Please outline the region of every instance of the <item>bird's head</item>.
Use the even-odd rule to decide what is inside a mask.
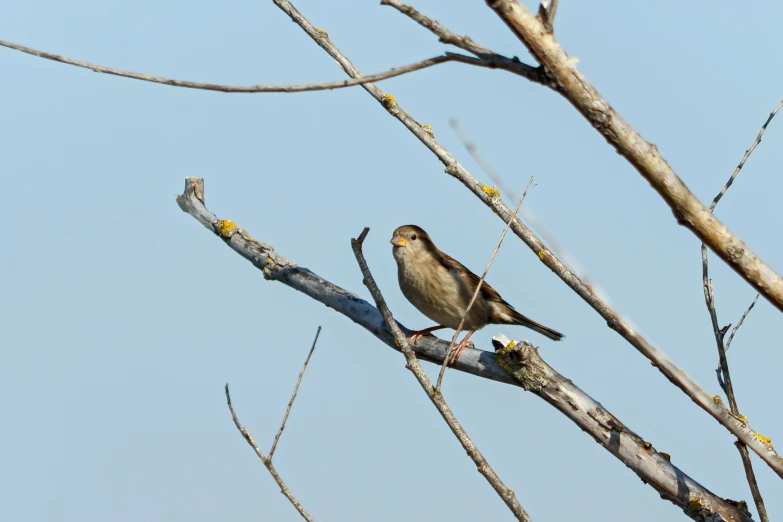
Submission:
[[[424,230],[417,226],[413,225],[406,225],[397,228],[394,232],[390,242],[393,246],[393,254],[398,263],[413,258],[417,257],[425,253],[433,251],[434,245],[429,236]]]

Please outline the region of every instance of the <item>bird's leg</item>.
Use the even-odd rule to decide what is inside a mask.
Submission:
[[[465,348],[466,346],[471,345],[472,347],[473,343],[469,342],[469,338],[477,330],[473,329],[468,332],[468,333],[462,340],[454,349],[454,353],[451,357],[450,364],[453,366],[458,359],[461,353]]]
[[[421,330],[416,331],[412,331],[410,335],[407,340],[408,340],[409,344],[415,344],[425,335],[429,335],[433,331],[445,328],[445,326],[437,325],[436,326]]]

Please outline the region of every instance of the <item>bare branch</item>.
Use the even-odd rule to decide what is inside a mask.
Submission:
[[[306,268],[297,265],[279,254],[269,245],[251,237],[248,232],[229,220],[220,220],[205,207],[203,179],[187,178],[185,184],[185,191],[176,199],[180,209],[193,217],[228,246],[262,272],[266,279],[277,281],[298,291],[348,317],[393,349],[400,351],[400,347],[396,346],[391,332],[387,329],[383,318],[376,308],[356,295],[322,278]],[[480,377],[507,384],[515,384],[514,380],[496,363],[489,352],[468,348],[452,368]],[[447,357],[449,344],[434,337],[424,337],[413,348],[419,358],[439,365]],[[403,327],[406,332],[411,331]]]
[[[713,281],[709,279],[708,266],[708,256],[706,246],[702,242],[701,251],[703,270],[703,286],[706,305],[710,316],[719,357],[719,366],[716,371],[719,384],[726,394],[732,415],[740,420],[744,418],[740,415],[730,374],[726,353],[736,332],[758,299],[758,293],[743,315],[728,340],[724,343],[727,327],[720,329],[715,303],[715,295]],[[754,472],[747,447],[740,439],[734,442],[740,454],[747,481],[749,485],[761,522],[769,522],[768,515]],[[739,164],[721,190],[716,196],[709,208],[709,212],[713,213],[718,203],[734,181],[752,153],[759,144],[768,124],[783,105],[782,100],[764,123],[752,145],[745,153]]]
[[[720,329],[715,304],[715,295],[713,281],[709,279],[708,268],[708,256],[706,246],[702,243],[701,250],[703,269],[703,285],[706,305],[710,315],[719,357],[719,367],[716,371],[719,384],[726,394],[732,415],[740,420],[744,418],[740,415],[730,374],[726,353],[734,336],[757,301],[758,293],[733,330],[728,340],[724,343],[727,327]],[[747,447],[740,439],[734,442],[740,454],[746,476],[761,522],[769,522],[768,515],[754,472]],[[769,116],[762,126],[756,138],[741,160],[729,179],[716,196],[709,208],[709,212],[713,213],[719,201],[731,186],[746,162],[755,149],[760,143],[767,126],[783,105],[782,100]]]
[[[547,33],[543,24],[516,0],[486,0],[488,4],[528,49],[552,80],[551,87],[565,97],[615,149],[621,155],[652,185],[670,207],[679,223],[690,230],[725,262],[774,305],[783,312],[783,278],[764,262],[708,210],[688,188],[659,153],[657,147],[643,139],[604,99],[577,68],[577,60],[567,55],[552,35]],[[783,475],[783,460],[779,471]]]
[[[714,199],[709,208],[710,212],[713,212],[716,206],[738,175],[749,157],[760,143],[763,135],[768,125],[774,117],[783,106],[783,99],[770,114],[765,122],[762,126],[756,138],[749,149],[747,149],[740,162],[724,186]]]
[[[475,302],[479,294],[489,270],[509,229],[511,220],[505,227],[478,283],[471,299],[461,319],[457,329],[450,343],[450,352],[453,350],[456,340],[463,329],[465,319]],[[526,196],[534,181],[534,177],[532,175],[514,211],[514,220]],[[436,390],[441,391],[442,382],[449,360],[447,357],[442,364],[437,381]]]
[[[542,359],[537,348],[525,341],[512,343],[502,334],[493,337],[497,360],[523,387],[556,408],[639,476],[644,482],[652,487],[664,498],[682,509],[684,513],[695,520],[712,520],[712,515],[719,515],[721,520],[751,521],[750,517],[729,502],[716,496],[674,466],[668,458],[659,452],[648,442],[628,428],[598,402],[552,368]]]
[[[509,58],[495,52],[474,42],[470,37],[457,34],[419,12],[413,7],[403,4],[397,0],[382,0],[380,4],[390,6],[411,19],[437,36],[442,43],[455,46],[473,54],[482,59],[494,64],[498,67],[523,77],[535,83],[547,84],[548,80],[541,67],[533,67],[520,61],[517,57]]]
[[[608,326],[616,331],[641,353],[652,362],[654,366],[701,408],[707,412],[729,431],[753,449],[783,479],[783,460],[772,447],[768,439],[761,437],[733,416],[724,408],[714,402],[711,397],[679,368],[641,335],[547,248],[539,238],[519,220],[513,220],[511,229],[537,256],[541,262],[551,270],[606,320]],[[399,121],[427,147],[431,150],[446,167],[446,173],[456,178],[506,223],[512,221],[512,212],[498,196],[496,191],[479,182],[434,138],[432,134],[404,111],[390,94],[385,94],[372,83],[361,85],[373,97],[395,118]],[[323,36],[286,0],[272,0],[352,77],[360,77],[361,73],[339,50],[328,38]]]
[[[558,0],[551,0],[549,3],[543,2],[539,5],[538,18],[542,23],[545,29],[548,33],[552,33],[554,21],[556,15],[558,4]]]
[[[225,391],[228,407],[235,425],[243,437],[251,447],[272,476],[280,488],[281,492],[297,510],[302,517],[309,522],[313,522],[313,519],[307,511],[290,491],[280,476],[279,476],[270,459],[266,458],[248,429],[241,425],[233,407],[229,391],[229,385],[225,384]]]
[[[321,331],[321,326],[319,326],[310,350],[300,373],[293,392],[290,399],[279,430],[276,435],[269,453],[268,460],[271,462],[273,455],[279,440],[285,428],[288,417],[292,408],[293,403],[297,395],[298,390],[309,362],[314,350]]]
[[[181,209],[193,217],[228,246],[263,272],[265,279],[277,281],[298,291],[346,316],[395,351],[401,350],[380,312],[366,301],[320,277],[304,267],[300,267],[274,251],[272,247],[249,236],[247,232],[230,221],[220,220],[204,206],[203,180],[192,178],[186,180],[185,192],[176,199]],[[622,437],[620,446],[613,443],[607,445],[598,439],[598,434],[607,432],[610,427],[605,423],[603,414],[593,417],[590,411],[603,412],[600,404],[582,392],[571,395],[574,384],[565,379],[569,386],[553,387],[547,386],[540,389],[540,396],[570,418],[649,484],[657,489],[661,480],[671,480],[673,476],[683,485],[697,484],[681,470],[656,460],[644,459],[626,459]],[[524,388],[531,383],[507,371],[507,362],[491,353],[467,347],[454,366],[457,370],[498,382]],[[424,337],[412,348],[419,358],[439,365],[449,354],[449,343],[434,337]],[[721,506],[724,500],[700,486],[697,491],[688,487],[694,497],[709,506]],[[742,517],[736,517],[735,522],[750,522]],[[555,399],[561,390],[564,394],[560,399]],[[407,334],[408,329],[396,322]],[[748,433],[755,434],[744,424]]]
[[[483,456],[480,451],[467,434],[449,407],[441,393],[435,389],[418,361],[414,352],[394,318],[373,278],[363,254],[362,249],[363,242],[369,232],[369,228],[365,228],[357,239],[351,239],[352,248],[363,275],[363,282],[370,292],[385,321],[387,328],[392,332],[395,344],[401,348],[407,362],[406,366],[413,374],[442,417],[476,465],[479,472],[488,482],[512,512],[517,519],[523,522],[532,522],[532,520],[518,501],[513,491],[503,483]]]
[[[714,287],[708,273],[708,259],[706,247],[703,243],[701,247],[703,270],[703,286],[706,305],[710,315],[719,358],[719,367],[716,371],[720,385],[726,394],[732,416],[742,423],[745,419],[740,415],[731,379],[726,353],[729,344],[734,334],[758,299],[758,294],[733,331],[731,337],[724,348],[725,329],[720,329],[715,306],[715,298]],[[746,476],[761,522],[769,522],[768,516],[763,499],[761,495],[752,465],[747,447],[740,439],[734,442],[740,454]]]
[[[728,351],[730,347],[732,341],[735,335],[738,330],[742,325],[745,319],[753,308],[758,300],[760,294],[756,294],[755,298],[743,314],[737,324],[733,329],[727,341],[726,340],[725,350]]]
[[[166,85],[185,88],[232,93],[290,93],[329,90],[345,88],[369,82],[379,81],[399,76],[447,62],[458,62],[488,68],[500,68],[501,66],[496,59],[482,59],[454,53],[450,53],[417,62],[374,75],[340,81],[295,85],[267,85],[235,86],[187,81],[160,77],[101,66],[37,50],[12,43],[0,40],[0,45],[12,49],[35,56],[66,64],[89,69],[95,72]]]

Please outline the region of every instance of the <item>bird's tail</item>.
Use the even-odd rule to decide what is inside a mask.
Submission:
[[[555,341],[560,341],[564,336],[564,335],[554,330],[532,320],[514,310],[510,310],[510,312],[507,316],[509,324],[521,325],[531,329]]]

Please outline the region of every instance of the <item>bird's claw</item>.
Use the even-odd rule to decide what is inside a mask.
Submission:
[[[454,351],[449,362],[452,367],[456,362],[464,349],[467,347],[474,348],[475,346],[472,341],[467,341],[463,341],[458,344],[454,349]]]
[[[407,340],[409,344],[414,345],[426,335],[435,337],[428,329],[423,331],[415,331],[409,336]]]

